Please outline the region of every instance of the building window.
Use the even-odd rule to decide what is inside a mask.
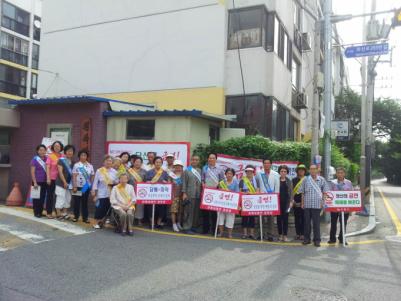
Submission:
[[[126,137],[127,140],[153,140],[155,136],[155,120],[127,120],[127,124]]]
[[[297,91],[300,91],[300,64],[294,59],[292,59],[292,84],[293,88]]]
[[[32,99],[37,93],[37,90],[38,76],[36,73],[32,73],[31,76],[31,95],[30,95]]]
[[[39,41],[40,41],[41,29],[41,18],[37,16],[34,16],[33,32],[33,36],[34,40]]]
[[[255,47],[259,47],[265,44],[262,42],[265,38],[265,29],[266,11],[264,7],[260,6],[261,7],[245,8],[230,10],[229,15],[229,22],[228,45],[228,49],[246,48]]]
[[[35,44],[33,44],[32,49],[32,68],[34,69],[38,69],[39,65],[39,45]]]
[[[271,137],[271,105],[269,99],[261,94],[256,95],[238,96],[229,96],[226,100],[226,113],[230,115],[237,115],[237,122],[231,122],[229,126],[233,128],[244,128],[247,135],[254,135],[258,134],[267,137]]]
[[[215,141],[219,141],[220,134],[220,130],[218,126],[210,125],[209,128],[209,137],[210,143],[211,143]]]
[[[29,24],[30,14],[27,12],[7,2],[3,1],[2,4],[2,26],[26,36],[29,36]]]
[[[292,68],[292,63],[293,53],[292,44],[291,39],[290,41],[288,34],[287,36],[288,40],[288,44],[287,47],[288,45],[287,55],[288,59],[287,57],[287,67],[291,72]]]
[[[27,72],[16,68],[4,65],[0,65],[0,91],[6,93],[24,97],[26,96],[26,82]]]
[[[13,62],[21,65],[28,66],[28,64],[29,42],[9,34],[1,31],[1,58],[5,60]]]
[[[280,22],[277,17],[278,16],[275,16],[274,21],[274,50],[278,55],[279,51],[279,40],[280,26]]]
[[[71,124],[49,124],[47,125],[48,133],[48,137],[49,137],[54,141],[59,141],[64,145],[71,144],[72,142],[72,129],[73,125]]]
[[[5,128],[0,128],[0,164],[9,164],[10,162],[10,130]]]

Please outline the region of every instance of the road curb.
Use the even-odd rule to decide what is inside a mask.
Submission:
[[[351,237],[363,235],[371,233],[375,230],[376,226],[376,222],[375,203],[374,192],[374,188],[375,187],[371,186],[370,201],[369,214],[369,218],[368,225],[364,228],[358,231],[353,232],[349,233],[346,234],[346,237]]]

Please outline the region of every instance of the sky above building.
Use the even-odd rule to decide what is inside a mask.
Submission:
[[[382,56],[381,60],[387,61],[391,60],[391,64],[387,62],[379,63],[376,69],[377,73],[375,89],[375,97],[385,97],[401,99],[401,27],[392,28],[389,38],[389,45],[392,50],[392,57],[389,55]],[[362,34],[364,18],[356,18],[351,20],[338,23],[337,26],[338,32],[342,40],[342,44],[348,44],[361,43],[363,40]],[[333,8],[334,14],[360,14],[364,12],[364,5],[367,13],[371,11],[371,0],[333,0]],[[349,86],[356,91],[361,92],[361,74],[360,76],[361,59],[345,58],[345,63],[348,74],[349,82]],[[377,0],[376,11],[382,11],[395,8],[401,8],[401,0]],[[392,12],[389,14],[377,15],[376,18],[381,24],[383,20],[389,25],[393,16]]]

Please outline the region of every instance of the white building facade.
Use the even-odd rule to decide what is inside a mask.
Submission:
[[[237,0],[233,1],[215,0],[154,0],[150,1],[112,0],[59,1],[44,0],[40,62],[38,97],[48,97],[86,94],[133,102],[153,104],[159,110],[189,110],[196,109],[219,115],[237,115],[237,121],[228,123],[226,127],[245,128],[247,134],[260,134],[278,141],[308,139],[311,133],[311,101],[313,97],[313,44],[314,20],[306,15],[303,9],[305,5],[318,14],[317,1],[273,0]]]

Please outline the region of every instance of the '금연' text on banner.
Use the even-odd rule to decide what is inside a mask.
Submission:
[[[149,204],[164,205],[168,205],[172,203],[172,184],[152,183],[137,183],[136,188],[137,204],[144,204],[151,205]]]
[[[332,212],[358,212],[362,210],[361,191],[327,191],[325,199],[325,211]]]
[[[272,193],[268,194],[241,194],[241,216],[247,216],[276,215],[280,215],[279,197],[279,193]]]
[[[204,210],[215,211],[219,212],[237,214],[239,213],[240,193],[222,190],[217,189],[205,188],[203,192],[200,208]]]

